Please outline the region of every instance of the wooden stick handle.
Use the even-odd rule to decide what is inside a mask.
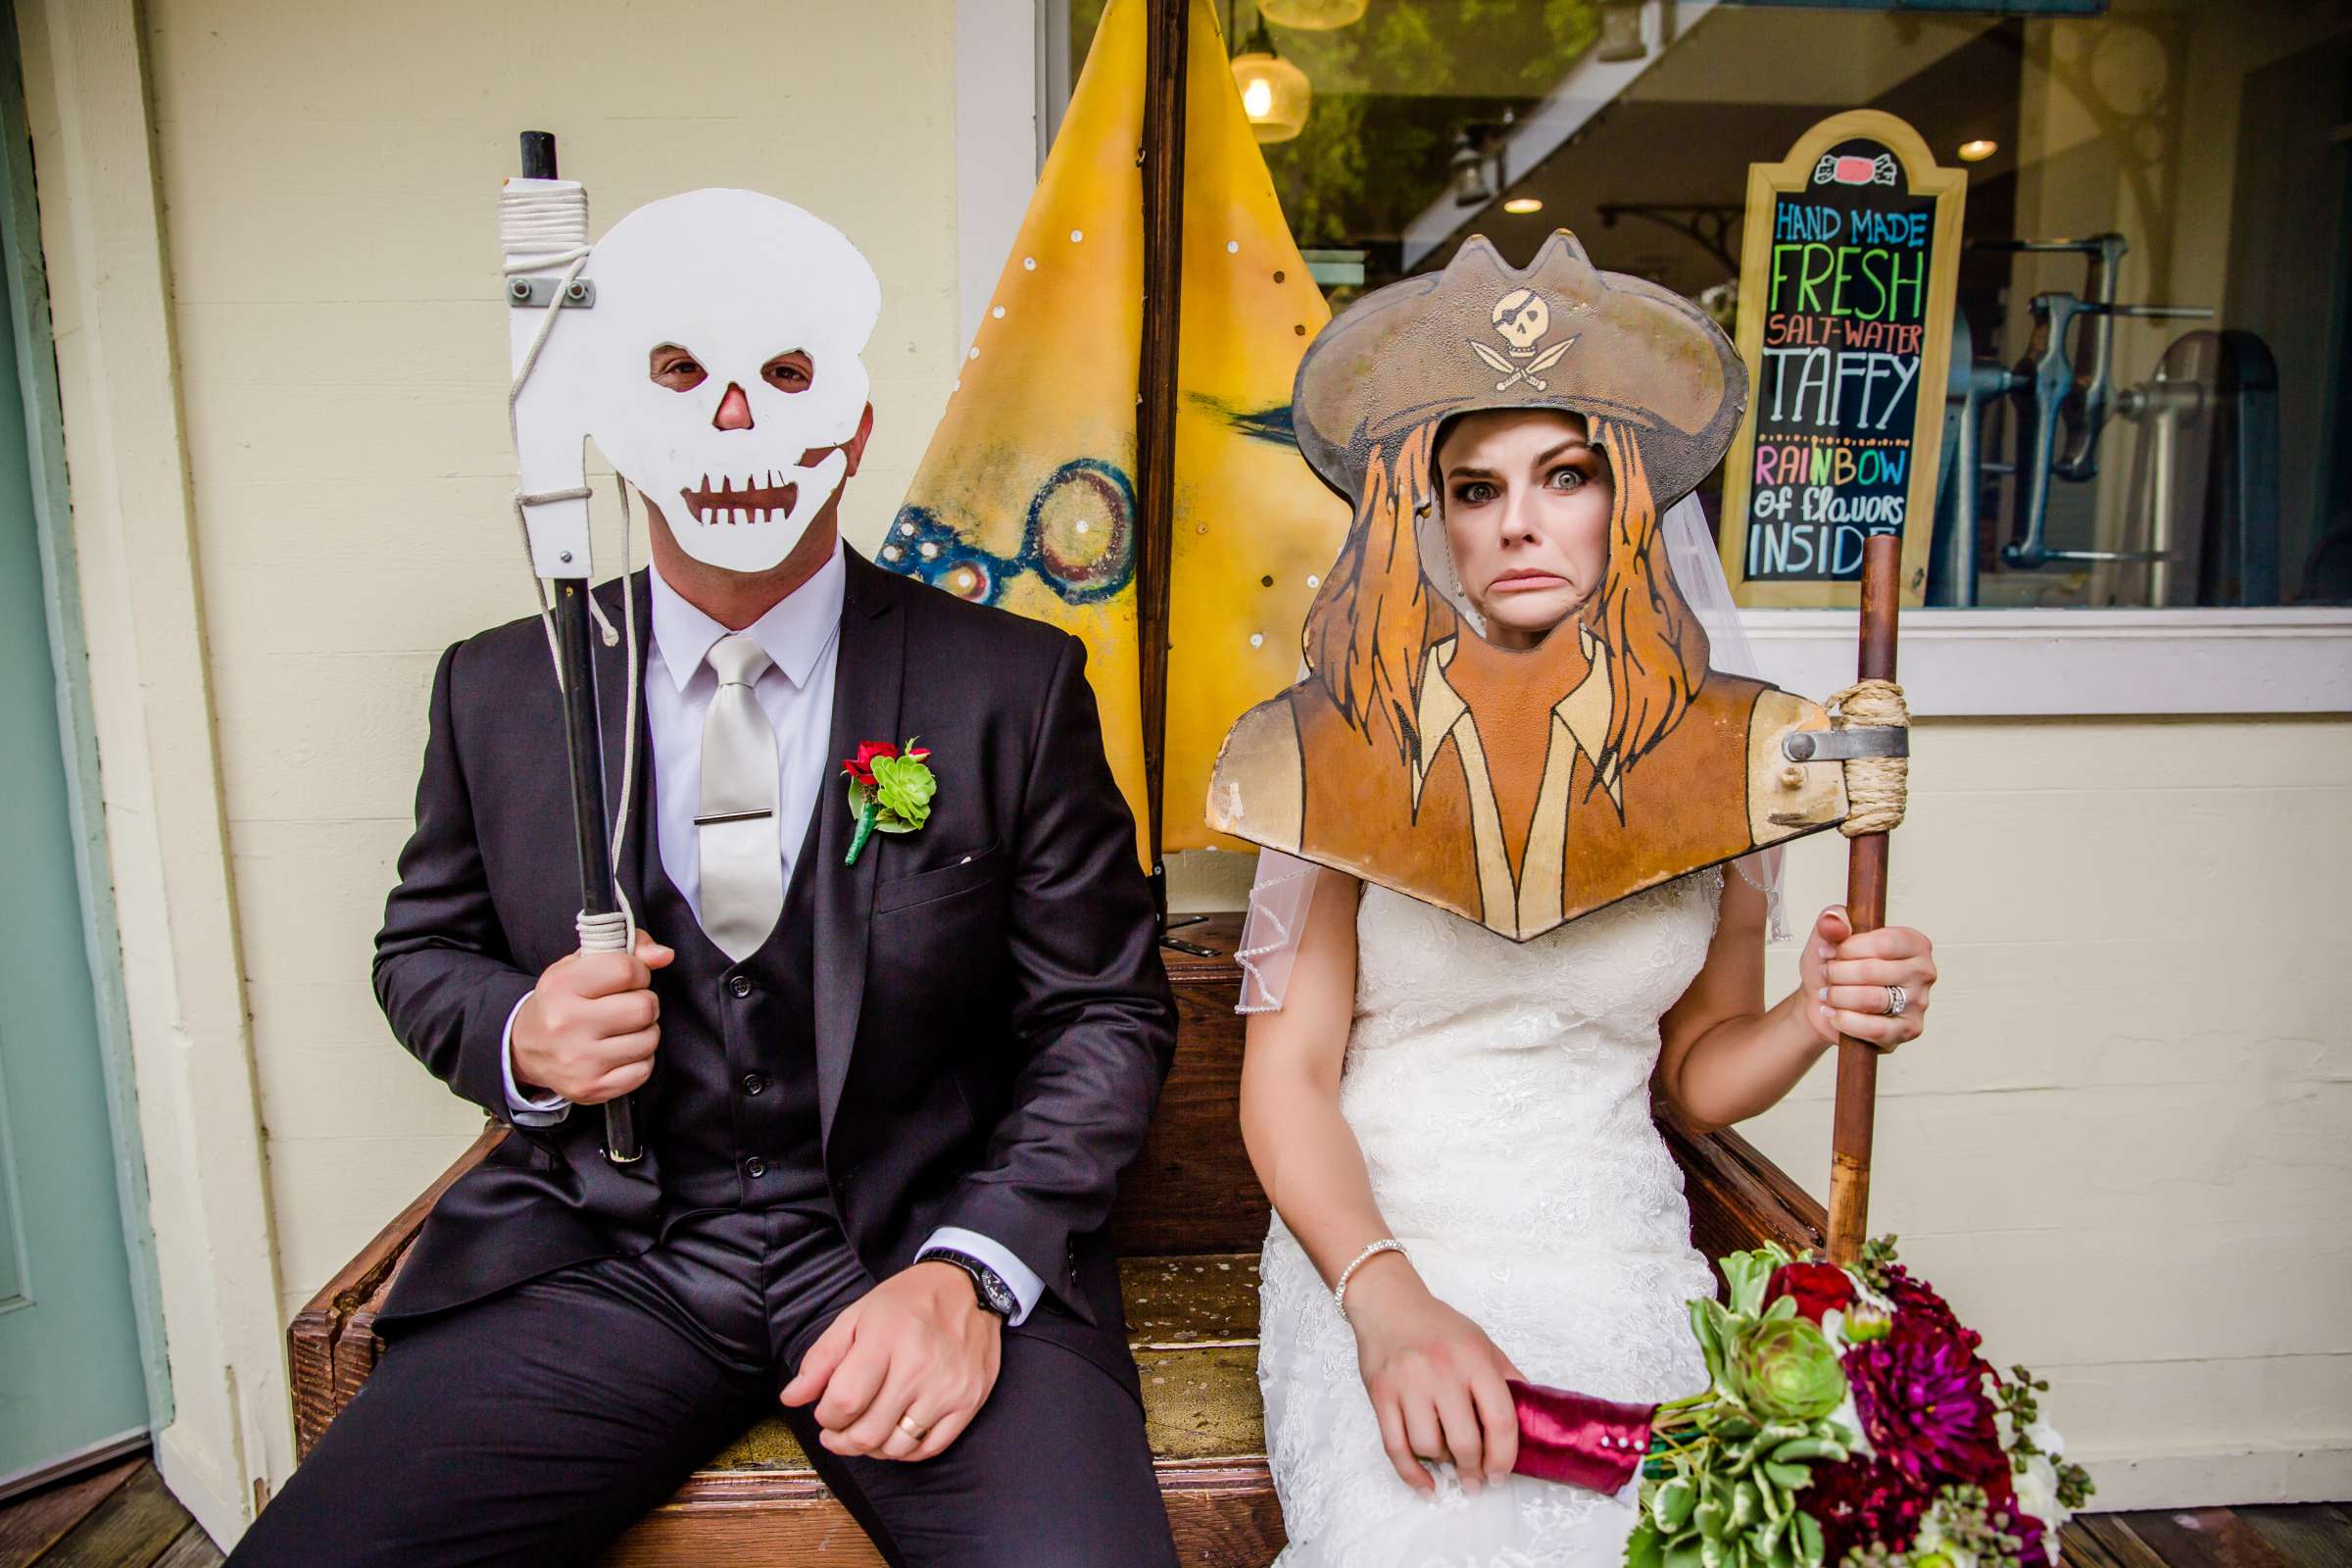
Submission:
[[[1832,1261],[1848,1266],[1857,1259],[1867,1227],[1879,1051],[1869,1043],[1845,1035],[1838,1042],[1829,1208],[1829,1251]],[[1899,535],[1881,534],[1866,541],[1861,582],[1858,680],[1895,679],[1901,551]],[[1888,868],[1888,835],[1879,832],[1855,836],[1849,842],[1847,911],[1855,934],[1878,929],[1885,922]]]
[[[1163,928],[1167,895],[1163,858],[1170,579],[1172,553],[1174,460],[1179,372],[1190,0],[1147,0],[1146,96],[1141,133],[1145,293],[1140,343],[1137,422],[1137,541],[1135,572],[1148,867]]]

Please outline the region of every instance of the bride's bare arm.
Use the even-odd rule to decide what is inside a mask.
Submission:
[[[1340,1110],[1340,1082],[1354,1006],[1359,882],[1321,868],[1280,1010],[1250,1018],[1240,1102],[1244,1138],[1253,1168],[1274,1205],[1328,1286],[1372,1243],[1392,1236],[1372,1189],[1359,1144]],[[1364,1260],[1348,1281],[1346,1313],[1356,1335],[1360,1367],[1391,1461],[1405,1484],[1430,1492],[1435,1483],[1418,1458],[1449,1459],[1470,1492],[1508,1475],[1516,1459],[1517,1420],[1504,1379],[1519,1374],[1478,1327],[1431,1294],[1405,1255],[1391,1251]]]
[[[1702,1129],[1721,1128],[1760,1113],[1782,1099],[1842,1031],[1888,1047],[1919,1036],[1936,975],[1932,945],[1923,932],[1891,926],[1856,937],[1841,906],[1825,907],[1804,940],[1798,988],[1768,1009],[1763,1004],[1766,896],[1735,869],[1727,869],[1717,928],[1702,969],[1661,1022],[1662,1049],[1655,1080],[1666,1101]],[[1884,1015],[1886,987],[1899,984],[1906,994],[1906,1011],[1900,1017]]]

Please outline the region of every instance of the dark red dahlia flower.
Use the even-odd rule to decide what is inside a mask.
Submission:
[[[1924,1325],[1933,1326],[1939,1334],[1959,1341],[1965,1349],[1973,1354],[1982,1343],[1981,1335],[1961,1323],[1943,1298],[1929,1285],[1897,1263],[1885,1268],[1886,1294],[1895,1306],[1899,1317],[1917,1316]]]
[[[2000,1447],[1991,1405],[1982,1390],[1983,1368],[1971,1346],[1907,1311],[1899,1314],[1888,1338],[1852,1347],[1843,1363],[1865,1434],[1881,1458],[1923,1486],[1954,1481],[1983,1483],[2009,1468]]]
[[[1997,1518],[2006,1515],[2007,1523],[2001,1526],[2005,1533],[2019,1540],[2017,1558],[2021,1568],[2053,1568],[2045,1546],[2042,1523],[2023,1513],[2016,1497],[2011,1470],[2005,1463],[1980,1483],[1986,1494],[1988,1512]]]
[[[1826,1563],[1841,1563],[1850,1549],[1882,1544],[1894,1552],[1910,1547],[1920,1520],[1932,1501],[1933,1490],[1882,1459],[1855,1459],[1839,1463],[1812,1466],[1813,1485],[1800,1495],[1800,1504],[1823,1527]]]
[[[1856,1299],[1852,1283],[1843,1270],[1832,1264],[1820,1262],[1792,1262],[1781,1266],[1771,1275],[1766,1292],[1767,1303],[1784,1296],[1795,1298],[1799,1315],[1818,1325],[1829,1310],[1844,1310]]]

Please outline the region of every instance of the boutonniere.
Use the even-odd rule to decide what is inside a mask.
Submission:
[[[844,760],[844,773],[849,777],[848,802],[858,823],[844,864],[854,865],[873,832],[907,833],[920,829],[927,821],[938,781],[924,761],[930,751],[915,746],[910,738],[904,750],[887,742],[861,741],[856,758]]]

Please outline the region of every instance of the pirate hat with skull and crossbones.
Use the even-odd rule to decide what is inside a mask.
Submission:
[[[1719,462],[1738,426],[1747,391],[1747,374],[1729,339],[1693,302],[1642,279],[1594,269],[1572,233],[1555,229],[1527,270],[1512,270],[1484,236],[1471,236],[1443,272],[1404,279],[1366,296],[1330,323],[1308,349],[1294,383],[1293,423],[1302,452],[1324,481],[1353,502],[1359,499],[1370,451],[1416,425],[1482,409],[1550,408],[1616,418],[1638,429],[1653,494],[1661,508],[1688,492]]]

